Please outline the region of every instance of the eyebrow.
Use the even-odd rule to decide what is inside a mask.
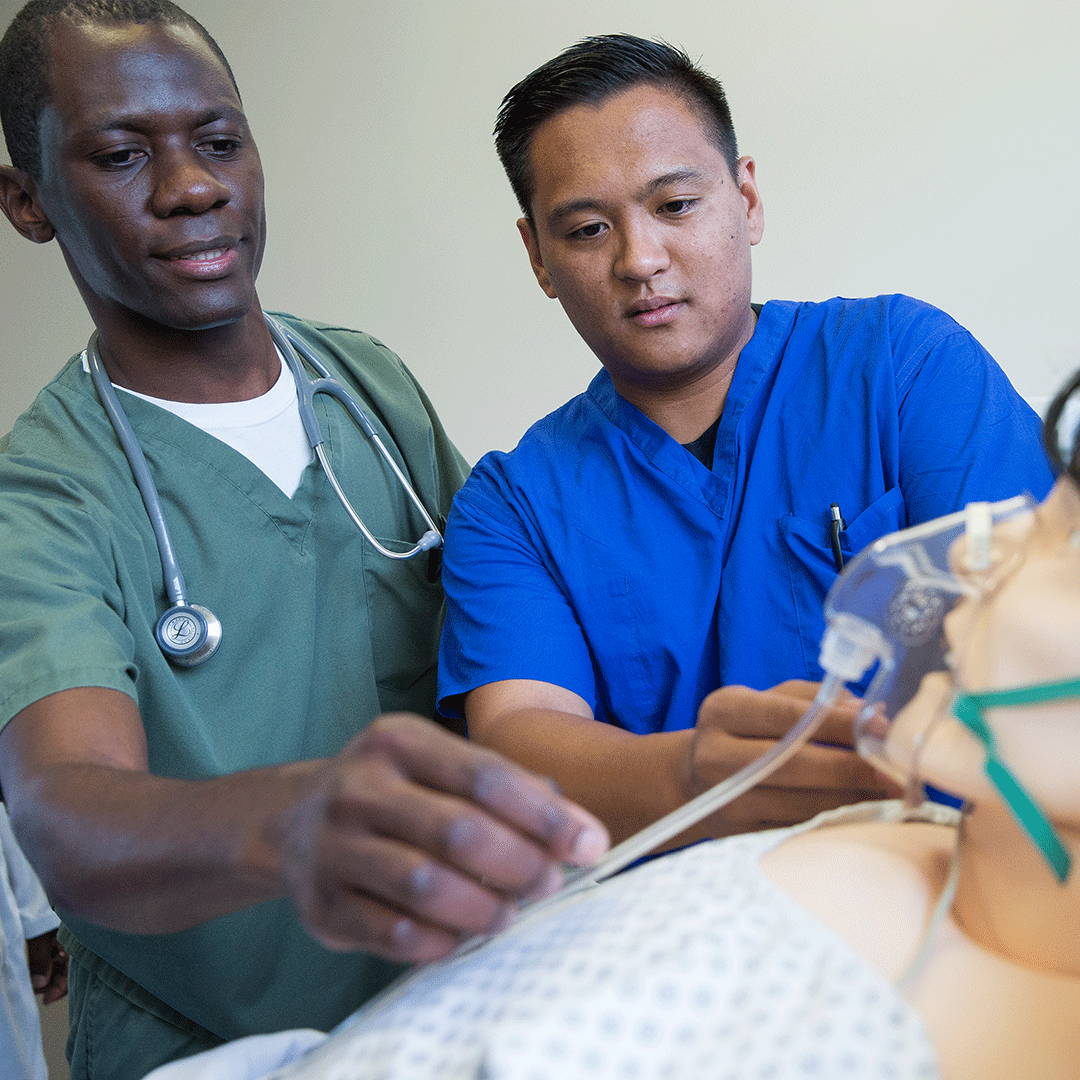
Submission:
[[[92,124],[88,131],[94,135],[118,130],[125,131],[142,132],[148,125],[146,113],[130,113],[113,116],[107,116]],[[246,117],[242,110],[229,106],[222,106],[208,109],[194,116],[191,126],[195,130],[221,121],[246,123]]]
[[[689,166],[681,166],[673,169],[649,181],[636,191],[635,198],[642,202],[669,185],[688,182],[700,182],[708,179],[701,171]],[[598,199],[582,198],[561,204],[553,209],[546,217],[547,225],[553,228],[563,221],[579,213],[602,210],[604,205]]]
[[[639,200],[643,200],[670,185],[685,182],[700,182],[706,179],[705,175],[699,170],[688,166],[682,166],[674,169],[648,182],[638,191],[637,196]]]

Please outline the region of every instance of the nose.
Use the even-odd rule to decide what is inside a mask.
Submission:
[[[154,215],[163,218],[179,214],[199,214],[227,203],[231,195],[230,188],[214,173],[213,164],[194,148],[186,147],[157,153],[154,163],[154,186],[151,198]]]
[[[637,219],[628,222],[621,228],[617,230],[618,246],[613,269],[615,276],[622,280],[646,281],[670,265],[670,257],[660,232],[663,226],[649,216],[644,220]]]

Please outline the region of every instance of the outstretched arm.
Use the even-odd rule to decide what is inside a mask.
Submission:
[[[481,686],[464,699],[470,738],[554,779],[566,795],[599,816],[615,841],[619,842],[724,779],[762,754],[802,716],[818,688],[810,682],[791,681],[761,692],[733,685],[713,692],[702,705],[695,729],[639,735],[594,720],[588,704],[576,694],[551,684],[526,680],[510,680]],[[765,782],[716,813],[673,843],[790,824],[846,803],[895,795],[896,789],[856,756],[850,745],[856,706],[849,701],[834,707],[815,739]]]
[[[133,700],[114,690],[83,688],[50,695],[21,711],[0,734],[0,785],[20,842],[56,904],[88,921],[130,932],[159,933],[176,931],[282,894],[291,896],[308,931],[330,948],[367,950],[403,962],[443,956],[463,935],[486,930],[506,919],[513,899],[556,888],[562,862],[587,863],[599,857],[607,843],[602,827],[542,780],[481,747],[472,746],[419,718],[402,714],[380,717],[333,759],[303,762],[194,782],[150,775],[143,724]]]

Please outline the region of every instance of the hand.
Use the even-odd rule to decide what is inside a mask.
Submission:
[[[42,1003],[47,1005],[66,996],[68,987],[68,955],[57,941],[56,929],[27,940],[26,945],[31,981],[34,992],[42,995]]]
[[[495,752],[473,745],[417,717],[399,714],[380,717],[328,764],[315,790],[290,813],[283,842],[284,876],[302,922],[318,941],[335,950],[361,949],[404,962],[432,960],[448,953],[463,936],[498,929],[511,918],[514,899],[550,894],[561,884],[561,863],[591,864],[607,849],[608,837],[602,825],[588,813],[558,795],[549,782],[513,764]]]
[[[864,800],[897,797],[899,789],[859,757],[853,749],[853,722],[859,709],[859,701],[846,692],[820,725],[812,742],[803,746],[788,762],[747,793],[717,812],[707,823],[708,834],[716,836],[788,825],[809,819],[821,811]],[[768,749],[801,718],[817,692],[818,684],[794,679],[762,692],[734,685],[721,688],[707,696],[700,709],[685,780],[689,799],[741,769]]]

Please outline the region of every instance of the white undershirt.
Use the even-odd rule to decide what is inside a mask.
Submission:
[[[140,398],[170,412],[230,446],[250,460],[290,498],[295,493],[304,470],[312,458],[312,452],[299,415],[295,381],[291,370],[279,353],[281,372],[275,383],[267,393],[249,400],[219,403],[188,403],[159,399],[114,385],[117,390]],[[83,360],[84,370],[90,370],[84,353]]]

